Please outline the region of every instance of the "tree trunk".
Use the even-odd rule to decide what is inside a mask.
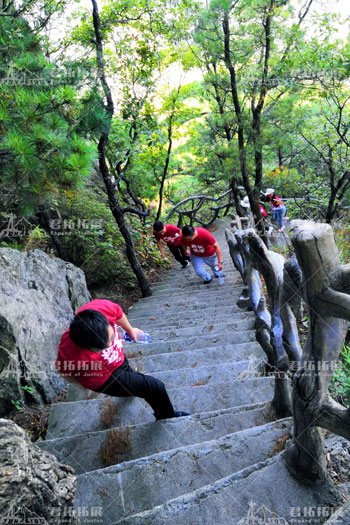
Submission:
[[[143,296],[150,296],[152,293],[150,286],[142,269],[136,258],[132,237],[125,220],[123,211],[115,192],[106,160],[106,152],[109,139],[110,126],[114,111],[114,105],[110,89],[105,76],[104,67],[102,37],[100,29],[100,22],[97,4],[96,0],[92,0],[93,10],[93,19],[96,42],[96,47],[98,74],[103,88],[107,103],[106,112],[109,118],[108,129],[102,132],[98,145],[99,159],[99,168],[106,187],[110,208],[125,241],[127,257],[137,279]]]

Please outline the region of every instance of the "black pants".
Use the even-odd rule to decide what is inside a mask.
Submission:
[[[103,385],[95,389],[95,391],[116,397],[129,397],[133,396],[142,398],[146,400],[154,411],[154,415],[156,419],[170,418],[174,416],[174,410],[169,398],[163,382],[151,376],[134,372],[125,357],[124,363],[115,370]]]
[[[187,256],[186,255],[182,245],[175,247],[168,245],[168,247],[171,252],[177,261],[183,266],[185,266],[186,262],[190,260],[191,259]]]

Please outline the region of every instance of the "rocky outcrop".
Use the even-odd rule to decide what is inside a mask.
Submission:
[[[86,286],[84,273],[73,265],[57,258],[51,257],[38,249],[27,252],[22,252],[8,248],[0,248],[0,416],[8,414],[13,408],[13,401],[25,405],[28,400],[39,403],[51,401],[62,388],[64,383],[53,368],[61,335],[68,326],[76,310],[91,299]],[[33,387],[29,391],[22,387]]]
[[[0,463],[1,467],[0,488],[0,523],[39,523],[44,525],[53,523],[57,524],[74,525],[79,523],[73,510],[74,498],[76,487],[76,478],[71,467],[60,464],[52,454],[41,450],[27,438],[25,431],[10,420],[0,419]]]

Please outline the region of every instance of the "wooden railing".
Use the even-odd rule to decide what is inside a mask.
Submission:
[[[226,237],[234,265],[241,274],[244,286],[241,296],[237,303],[241,308],[254,310],[256,337],[267,356],[267,373],[275,375],[275,388],[273,406],[278,416],[292,415],[294,420],[294,444],[284,452],[285,462],[290,472],[300,481],[314,483],[328,481],[324,448],[324,428],[350,439],[350,409],[345,408],[330,397],[328,387],[347,332],[350,319],[350,265],[341,266],[331,226],[307,221],[292,221],[289,231],[290,239],[296,254],[286,262],[282,255],[269,251],[253,229],[239,230],[234,226],[233,230],[226,229]],[[307,338],[302,351],[299,340],[296,319],[298,315],[302,297],[305,302],[310,320]],[[265,283],[267,300],[265,298],[263,282]]]
[[[231,200],[232,190],[230,189],[218,197],[211,197],[203,195],[199,196],[194,196],[184,199],[171,209],[166,218],[166,223],[176,212],[178,215],[178,220],[177,224],[181,229],[184,217],[188,217],[191,225],[197,223],[204,227],[208,227],[218,218],[220,211],[224,210],[224,215],[226,215],[230,208],[234,206],[235,202]],[[225,198],[225,196],[227,201],[217,206],[209,206],[208,209],[204,210],[204,205],[210,202],[218,202]],[[184,206],[187,204],[187,208]]]

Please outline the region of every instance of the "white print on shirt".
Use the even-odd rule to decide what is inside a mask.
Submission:
[[[101,356],[106,360],[108,364],[110,364],[114,362],[119,361],[122,355],[123,348],[123,344],[115,325],[114,328],[115,336],[112,345],[101,352]]]
[[[198,253],[203,253],[205,252],[205,248],[202,246],[194,244],[191,244],[191,251]]]

